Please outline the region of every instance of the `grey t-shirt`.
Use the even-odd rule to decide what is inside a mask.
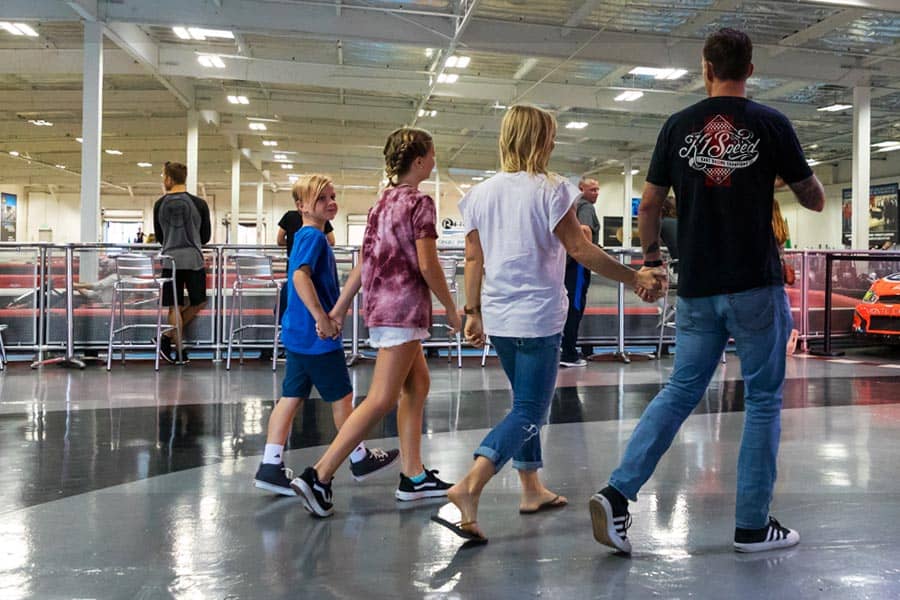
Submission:
[[[580,223],[587,226],[591,229],[591,240],[594,245],[598,245],[600,230],[600,223],[595,210],[594,205],[590,202],[584,199],[583,195],[580,195],[576,201],[576,215]]]
[[[181,193],[167,194],[158,200],[155,212],[156,234],[160,239],[162,247],[161,252],[173,258],[177,270],[198,270],[204,268],[204,261],[201,248],[203,241],[201,236],[202,216],[191,195],[182,191]]]

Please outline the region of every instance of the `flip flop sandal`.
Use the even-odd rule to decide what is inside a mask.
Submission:
[[[568,501],[562,502],[558,502],[562,496],[556,495],[554,498],[541,504],[537,507],[533,509],[520,509],[519,514],[533,514],[548,510],[552,510],[564,507],[568,505]]]
[[[463,527],[469,526],[477,523],[477,521],[460,522],[456,523],[449,521],[443,519],[436,515],[431,516],[432,521],[445,527],[463,539],[467,540],[467,543],[471,543],[475,542],[483,544],[488,542],[487,538],[474,532],[463,529]]]

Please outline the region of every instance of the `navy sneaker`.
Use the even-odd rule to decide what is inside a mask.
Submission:
[[[160,337],[159,344],[159,356],[164,360],[170,364],[174,364],[175,361],[172,357],[172,343],[170,337],[164,335]],[[156,338],[152,338],[152,343],[156,345]]]
[[[400,501],[410,501],[429,498],[445,497],[453,484],[440,480],[436,475],[439,471],[424,469],[426,476],[422,483],[415,483],[401,472],[400,477],[400,483],[395,493],[396,499]]]
[[[307,467],[302,474],[291,481],[291,486],[298,495],[302,498],[304,507],[313,515],[324,518],[333,515],[332,491],[330,483],[324,483],[319,480],[314,467]]]
[[[617,490],[607,487],[593,495],[589,502],[593,533],[596,541],[629,555],[632,550],[631,544],[627,537],[627,530],[631,524],[631,517],[627,507],[627,502]]]
[[[355,481],[362,481],[382,470],[387,468],[396,462],[400,453],[399,449],[391,449],[387,451],[378,448],[372,449],[367,448],[365,458],[358,462],[350,464],[350,471]]]
[[[759,552],[790,547],[799,543],[800,537],[797,531],[782,526],[775,518],[770,516],[767,526],[759,529],[745,529],[735,528],[734,547],[735,551],[745,553]]]
[[[294,477],[292,470],[286,467],[283,462],[279,464],[265,464],[261,463],[254,478],[255,487],[285,496],[296,496],[297,494],[291,486],[291,481]]]

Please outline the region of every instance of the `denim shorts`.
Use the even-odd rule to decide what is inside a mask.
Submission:
[[[343,350],[338,349],[324,354],[300,354],[286,350],[286,368],[282,388],[282,397],[308,399],[314,385],[325,402],[335,402],[350,394],[353,390],[345,360]]]

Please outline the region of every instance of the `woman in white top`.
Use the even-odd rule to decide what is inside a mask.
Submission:
[[[561,333],[568,313],[564,279],[566,253],[591,270],[634,287],[648,300],[660,287],[664,276],[660,269],[635,271],[612,258],[585,239],[573,208],[579,191],[563,179],[546,171],[557,130],[553,115],[536,107],[517,105],[510,108],[503,119],[499,140],[502,171],[471,190],[459,203],[466,229],[466,340],[480,347],[488,334],[513,388],[513,409],[489,434],[475,451],[475,461],[469,473],[448,491],[450,502],[431,518],[467,540],[487,541],[477,523],[478,500],[484,486],[511,458],[523,488],[519,511],[526,514],[566,505],[567,499],[545,488],[536,472],[542,467],[540,433],[554,392],[559,360]]]

